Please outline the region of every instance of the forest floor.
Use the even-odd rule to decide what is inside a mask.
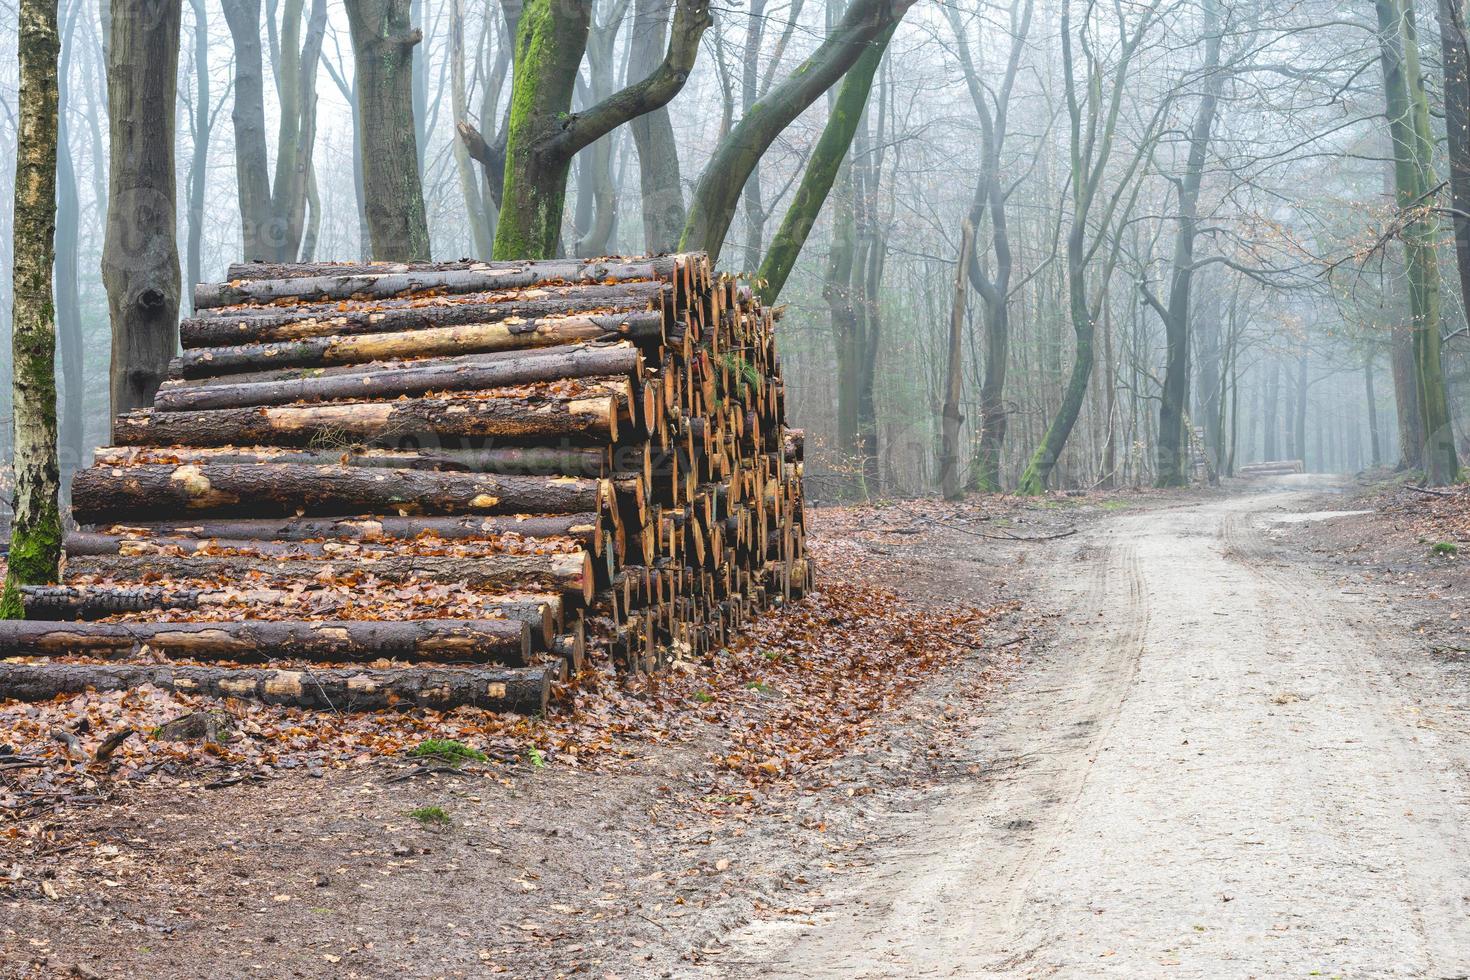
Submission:
[[[1383,485],[1356,492],[1309,483],[1268,492],[1067,496],[819,510],[811,519],[821,593],[760,622],[730,656],[631,691],[595,684],[575,695],[576,712],[515,724],[470,713],[366,722],[228,704],[237,735],[222,746],[130,738],[111,765],[81,762],[111,730],[202,707],[189,699],[152,695],[0,709],[0,740],[46,764],[0,776],[0,977],[916,976],[1115,975],[1125,976],[1454,975],[1470,967],[1470,608],[1465,608],[1470,537],[1462,503]],[[489,756],[456,769],[404,756],[426,736],[456,737]],[[1465,555],[1432,552],[1459,534]]]

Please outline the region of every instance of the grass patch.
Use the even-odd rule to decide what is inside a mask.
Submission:
[[[449,765],[458,766],[470,761],[484,762],[489,760],[485,754],[458,741],[446,739],[427,739],[409,752],[409,757],[435,760]]]
[[[409,812],[409,817],[425,826],[448,826],[451,822],[450,817],[444,809],[438,806],[426,806],[417,808]]]
[[[1432,553],[1439,555],[1450,556],[1458,555],[1459,548],[1456,543],[1447,541],[1435,542],[1431,549]]]
[[[529,762],[536,768],[543,768],[547,765],[544,753],[536,747],[532,746],[527,748],[526,755]]]
[[[1098,505],[1099,509],[1106,511],[1117,511],[1129,508],[1131,504],[1129,501],[1121,499],[1110,499],[1102,502]]]

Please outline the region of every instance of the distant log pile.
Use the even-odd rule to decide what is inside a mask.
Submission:
[[[114,439],[73,482],[73,512],[81,530],[68,536],[64,584],[25,590],[27,621],[0,622],[0,696],[37,698],[144,684],[336,710],[469,705],[524,712],[544,709],[554,683],[591,657],[625,671],[654,671],[673,659],[701,657],[725,645],[732,630],[773,603],[801,596],[812,576],[804,544],[801,433],[784,427],[784,394],[770,310],[698,254],[650,258],[396,265],[235,265],[228,283],[196,287],[195,315],[181,324],[183,352],[152,408],[115,419]]]
[[[1291,460],[1266,461],[1243,465],[1237,468],[1237,475],[1246,479],[1253,479],[1274,476],[1297,474],[1305,472],[1302,460]]]

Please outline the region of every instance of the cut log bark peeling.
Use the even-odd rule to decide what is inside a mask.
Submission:
[[[131,518],[158,519],[185,512],[203,515],[251,517],[294,514],[343,515],[391,511],[403,516],[415,514],[577,514],[598,509],[602,492],[598,480],[570,477],[498,476],[410,470],[384,470],[335,465],[302,465],[289,463],[266,465],[139,465],[124,467],[94,467],[77,473],[73,485],[73,513],[78,523],[91,524]]]
[[[184,665],[125,664],[110,665],[38,663],[0,663],[0,700],[38,701],[95,691],[125,690],[149,685],[181,693],[227,698],[251,698],[274,704],[320,710],[363,711],[416,707],[444,710],[465,706],[530,715],[546,711],[552,681],[562,669],[546,665],[515,669],[448,668],[355,669],[347,668],[287,669],[257,669]]]
[[[245,662],[293,659],[327,662],[347,662],[391,659],[411,661],[524,664],[531,651],[528,625],[520,620],[312,621],[251,620],[242,622],[88,623],[64,624],[18,620],[0,620],[0,657],[73,655],[109,658],[136,656],[145,645],[153,653],[170,658],[215,659]]]

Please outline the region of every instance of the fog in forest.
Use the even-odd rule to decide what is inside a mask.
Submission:
[[[702,5],[668,0],[526,5],[526,11],[591,25],[572,83],[570,121],[648,75],[665,57],[670,25],[697,45],[687,80],[667,104],[616,126],[572,157],[553,255],[598,256],[706,248],[785,310],[778,327],[790,420],[806,431],[808,497],[819,501],[977,489],[1092,488],[1217,479],[1253,462],[1298,459],[1312,472],[1424,466],[1425,447],[1470,458],[1470,340],[1464,301],[1470,173],[1463,18],[1457,4],[1232,0],[968,0],[866,5],[891,22],[852,42],[841,0],[761,0],[711,6],[701,34]],[[181,316],[188,316],[191,284],[222,280],[231,261],[371,260],[363,163],[392,157],[391,140],[363,133],[380,87],[360,84],[346,5],[332,0],[192,0],[179,11],[173,139]],[[543,165],[506,149],[516,71],[544,70],[514,57],[511,23],[530,36],[518,0],[376,0],[361,7],[400,8],[423,37],[411,48],[411,130],[433,260],[511,258],[502,222],[510,185]],[[62,470],[83,466],[108,439],[111,328],[101,269],[110,183],[107,50],[112,16],[169,17],[167,2],[61,0],[56,310]],[[0,13],[0,184],[12,195],[17,147],[17,5]],[[798,108],[762,153],[742,125]],[[1449,430],[1421,417],[1426,383],[1446,393]],[[2,457],[11,457],[10,384],[0,385]],[[0,263],[0,317],[11,320],[12,266]],[[12,207],[0,207],[0,253],[12,254]],[[801,78],[825,71],[836,83],[798,93]],[[752,169],[738,187],[743,147]]]

